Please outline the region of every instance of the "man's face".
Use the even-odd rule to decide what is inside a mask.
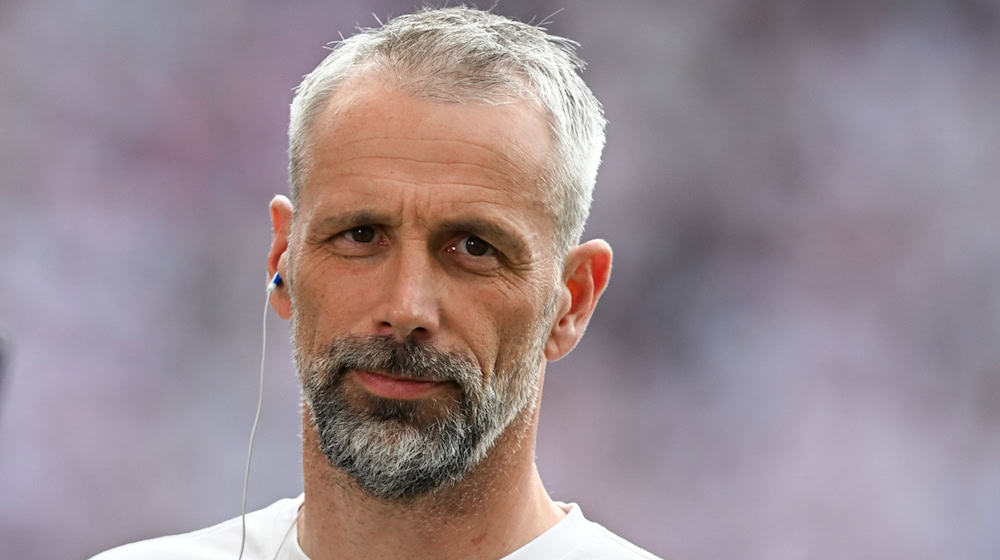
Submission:
[[[549,130],[540,114],[527,103],[496,105],[434,103],[391,90],[374,79],[358,78],[343,86],[313,125],[306,176],[289,240],[287,278],[292,301],[296,362],[322,448],[333,464],[352,475],[369,493],[385,499],[404,499],[462,479],[483,457],[512,421],[536,402],[543,344],[551,326],[553,291],[559,280],[552,221],[541,202],[539,179],[551,147]]]

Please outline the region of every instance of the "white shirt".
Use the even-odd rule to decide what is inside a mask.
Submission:
[[[600,525],[586,519],[578,505],[556,503],[568,514],[554,526],[501,560],[660,560],[651,554],[615,535]],[[237,560],[242,532],[241,518],[237,517],[214,526],[188,533],[151,539],[122,546],[97,555],[90,560]],[[309,560],[298,545],[296,520],[303,498],[302,494],[298,498],[280,500],[263,509],[246,514],[247,537],[243,560]]]

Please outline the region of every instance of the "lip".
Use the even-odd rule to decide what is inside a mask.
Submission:
[[[396,377],[376,372],[356,370],[353,372],[359,382],[368,392],[384,398],[406,400],[418,399],[426,396],[448,382],[418,380]]]

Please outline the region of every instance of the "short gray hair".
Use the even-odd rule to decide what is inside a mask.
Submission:
[[[335,44],[330,54],[301,81],[291,105],[289,132],[289,170],[291,198],[297,203],[309,157],[307,149],[311,123],[326,105],[330,97],[346,79],[371,68],[412,95],[444,102],[505,103],[527,98],[544,110],[553,136],[553,150],[543,179],[543,201],[555,218],[556,253],[563,255],[580,240],[588,214],[605,139],[605,120],[600,103],[578,74],[586,65],[575,53],[577,42],[549,34],[545,28],[516,21],[482,10],[462,6],[439,9],[426,8],[416,13],[397,17],[378,28],[360,29],[358,33]]]

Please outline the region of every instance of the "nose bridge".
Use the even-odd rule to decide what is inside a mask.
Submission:
[[[401,242],[396,249],[384,276],[384,286],[373,287],[384,292],[385,296],[375,317],[376,328],[380,334],[392,334],[402,340],[411,337],[425,338],[433,335],[439,327],[439,311],[433,259],[424,246],[415,240]]]

